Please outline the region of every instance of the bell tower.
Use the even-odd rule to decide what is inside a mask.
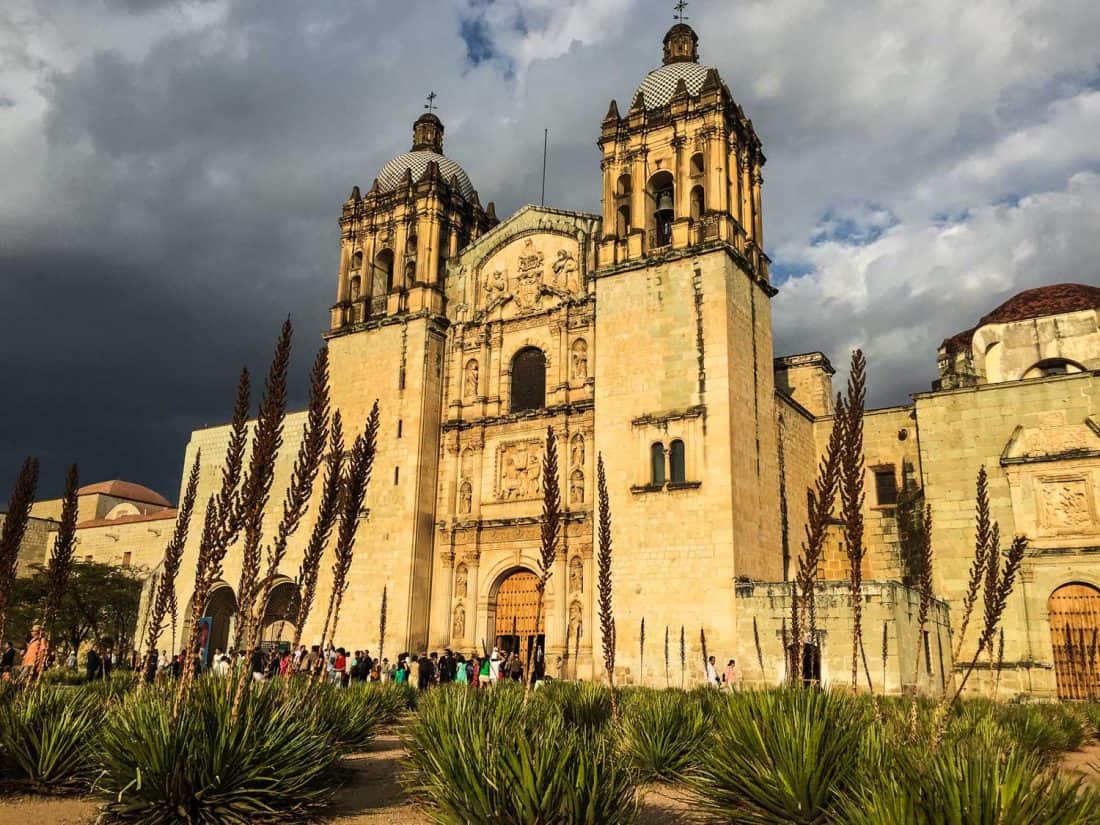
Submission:
[[[624,115],[613,101],[601,126],[603,218],[595,282],[595,440],[607,466],[616,553],[615,589],[625,594],[616,621],[623,650],[639,650],[635,632],[643,618],[652,625],[702,627],[715,650],[734,650],[737,644],[736,584],[740,580],[780,580],[782,556],[776,513],[780,511],[777,436],[768,260],[762,249],[761,186],[764,156],[753,126],[716,70],[699,64],[699,37],[682,19],[664,35],[662,63],[642,79]]]
[[[430,110],[414,121],[412,149],[392,159],[382,168],[365,197],[356,185],[343,205],[340,221],[341,250],[337,300],[331,311],[331,329],[335,331],[383,317],[425,311],[443,316],[445,262],[498,222],[491,201],[484,210],[469,178],[460,165],[443,154],[444,123]]]
[[[612,100],[597,143],[602,152],[604,238],[600,246],[601,265],[626,263],[671,249],[679,250],[715,243],[727,244],[744,258],[756,275],[766,280],[768,260],[762,251],[761,191],[764,156],[752,125],[716,70],[699,64],[698,36],[691,27],[680,21],[664,36],[662,65],[648,74],[637,89],[626,114],[621,116],[617,102]]]

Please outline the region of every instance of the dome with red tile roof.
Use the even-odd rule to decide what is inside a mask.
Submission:
[[[992,324],[1000,324],[1093,309],[1100,309],[1100,287],[1069,283],[1051,285],[1025,290],[1015,295],[981,318],[975,326],[946,339],[941,346],[949,352],[956,352],[970,345],[974,334],[981,327]]]
[[[171,507],[170,502],[157,492],[138,484],[117,479],[92,484],[81,487],[78,491],[78,496],[98,494],[164,507]]]

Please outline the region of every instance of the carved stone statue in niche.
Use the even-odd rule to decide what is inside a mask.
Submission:
[[[581,622],[583,613],[583,609],[579,601],[573,601],[570,606],[569,611],[568,638],[576,640]]]
[[[465,625],[466,617],[464,608],[461,604],[455,607],[452,629],[452,639],[461,639],[465,637]]]
[[[575,380],[584,380],[588,378],[588,348],[585,339],[577,339],[572,346],[572,378]]]
[[[459,598],[463,598],[467,595],[468,577],[468,570],[465,564],[460,563],[456,568],[455,577],[455,596]]]
[[[578,469],[572,472],[570,479],[570,504],[583,504],[584,500],[584,477],[582,471]]]
[[[460,514],[469,514],[472,509],[472,487],[468,481],[463,481],[460,486],[459,493],[459,505],[458,510]]]
[[[471,399],[476,398],[478,394],[478,387],[479,369],[477,360],[472,359],[467,362],[465,369],[464,397]]]
[[[583,592],[583,561],[579,556],[575,556],[570,560],[569,567],[569,592]]]
[[[571,465],[575,467],[583,467],[585,460],[585,448],[584,439],[582,435],[578,433],[573,436],[571,440]]]
[[[499,497],[504,500],[513,500],[535,498],[540,494],[541,456],[540,444],[534,443],[519,443],[502,446],[500,454],[500,472]]]
[[[554,273],[553,286],[560,290],[575,294],[580,292],[579,273],[577,263],[573,255],[568,250],[558,249],[557,257],[552,267]]]

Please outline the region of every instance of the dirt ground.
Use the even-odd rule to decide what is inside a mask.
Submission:
[[[378,737],[369,751],[346,758],[348,781],[338,792],[331,808],[326,812],[332,825],[378,825],[400,821],[404,825],[426,825],[430,820],[404,797],[397,778],[403,751],[397,735],[390,734]],[[0,800],[0,825],[93,825],[98,811],[98,801],[88,798],[57,798],[21,796]],[[689,796],[680,788],[656,785],[643,788],[640,825],[658,825],[662,823],[698,823],[703,822]],[[1100,788],[1100,742],[1094,742],[1079,751],[1065,755],[1062,768],[1067,775],[1083,777],[1088,784]]]

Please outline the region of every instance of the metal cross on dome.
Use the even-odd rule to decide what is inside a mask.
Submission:
[[[431,112],[435,109],[434,101],[437,97],[437,94],[432,90],[427,96],[427,102],[424,107],[426,109]]]
[[[674,7],[676,11],[675,19],[682,23],[684,21],[688,19],[685,14],[684,11],[689,4],[686,0],[679,0]]]

